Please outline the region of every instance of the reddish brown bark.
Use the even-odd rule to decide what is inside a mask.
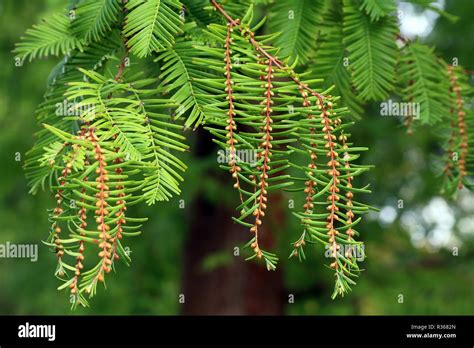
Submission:
[[[189,229],[185,246],[184,256],[183,287],[182,291],[185,296],[182,314],[191,315],[277,315],[282,314],[286,297],[283,290],[282,266],[278,267],[276,271],[267,271],[263,262],[244,261],[244,257],[252,252],[241,248],[251,236],[249,230],[233,222],[231,216],[235,215],[235,210],[231,207],[211,204],[200,194],[193,204],[192,214],[188,222]],[[267,250],[274,247],[274,237],[277,225],[279,231],[284,222],[284,213],[281,208],[279,196],[269,196],[270,203],[268,213],[261,228],[261,243]],[[202,266],[203,261],[208,255],[217,252],[224,252],[230,255],[230,262],[210,271],[205,271]],[[200,134],[197,146],[199,150],[198,156],[203,156],[215,150],[207,134]],[[229,184],[229,190],[232,186],[232,180],[223,172],[223,185]],[[234,247],[239,247],[240,256],[234,256]]]

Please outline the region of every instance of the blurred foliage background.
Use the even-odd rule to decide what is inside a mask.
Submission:
[[[233,249],[244,239],[225,236],[246,235],[247,231],[234,226],[229,217],[235,200],[231,178],[222,175],[217,167],[216,153],[203,135],[188,133],[193,150],[185,159],[189,167],[181,195],[170,202],[148,207],[136,207],[137,215],[151,217],[142,230],[144,235],[128,240],[133,261],[130,267],[119,265],[117,275],[110,277],[107,291],[100,291],[89,307],[70,313],[67,295],[55,290],[59,283],[54,277],[55,256],[41,241],[46,238],[49,227],[45,210],[54,207],[51,194],[46,192],[33,196],[29,195],[22,168],[24,156],[33,143],[33,134],[38,128],[34,115],[36,106],[40,103],[48,75],[57,61],[50,59],[16,67],[11,50],[26,28],[65,5],[62,0],[0,0],[0,164],[0,243],[39,243],[39,260],[33,263],[26,259],[0,259],[0,314],[288,314],[295,315],[354,314],[359,315],[474,314],[474,194],[463,191],[454,202],[439,196],[439,162],[442,150],[428,127],[408,137],[399,119],[379,116],[379,105],[368,106],[364,118],[353,127],[354,142],[371,148],[362,161],[377,165],[364,179],[372,184],[373,194],[366,199],[382,211],[370,215],[360,227],[367,255],[359,282],[350,295],[333,301],[330,297],[334,276],[322,265],[325,261],[322,248],[308,247],[306,263],[286,259],[290,249],[289,244],[301,233],[298,221],[290,216],[289,197],[279,197],[279,220],[271,225],[272,234],[277,235],[277,247],[281,260],[279,271],[270,273],[261,266],[243,264],[243,256],[233,256]],[[437,52],[449,61],[455,56],[466,69],[474,70],[472,39],[474,32],[471,16],[474,12],[474,2],[467,0],[445,0],[445,11],[460,17],[454,24],[439,16],[429,35],[423,39],[438,48]],[[180,294],[185,294],[185,303],[179,303]],[[294,303],[288,303],[289,295],[294,295]],[[211,148],[202,152],[200,147]]]

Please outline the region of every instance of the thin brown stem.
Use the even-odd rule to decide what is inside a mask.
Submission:
[[[211,0],[211,4],[219,11],[221,12],[221,13],[226,19],[229,23],[237,23],[233,19],[223,8],[217,1],[213,0]]]
[[[240,25],[240,29],[242,36],[247,38],[257,52],[268,59],[273,65],[282,70],[287,72],[289,77],[299,86],[306,90],[310,93],[319,97],[320,98],[325,98],[323,96],[309,87],[308,85],[301,82],[294,71],[288,66],[277,58],[264,49],[255,39],[255,35],[249,28],[245,28]],[[218,4],[216,0],[211,0],[211,4],[224,16],[229,23],[234,23],[235,26],[239,23],[239,19],[235,20],[223,9],[222,5]]]
[[[122,77],[124,71],[126,66],[126,62],[128,58],[128,51],[126,51],[126,53],[122,58],[118,68],[118,70],[114,78],[115,80],[115,81],[119,82]]]

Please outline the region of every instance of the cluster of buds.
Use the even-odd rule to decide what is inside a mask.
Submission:
[[[315,192],[316,181],[310,179],[305,181],[305,187],[304,191],[306,195],[304,207],[306,213],[312,213],[314,206],[312,202],[312,198]],[[318,169],[316,165],[317,156],[316,152],[312,150],[309,150],[310,162],[308,165],[309,170],[308,174],[314,177],[315,173],[314,170]],[[303,99],[303,106],[308,108],[312,105],[308,97],[308,93],[305,89],[303,85],[298,85],[298,89]],[[315,127],[310,127],[310,134],[312,139],[314,138],[316,131]],[[314,115],[310,112],[307,117],[308,120],[314,120]],[[316,148],[317,144],[312,140],[310,144],[312,148]],[[298,241],[295,245],[295,249],[302,245],[301,244],[297,245],[302,241]]]
[[[460,157],[457,162],[458,163],[459,173],[458,187],[460,190],[463,186],[463,179],[467,174],[466,165],[466,161],[468,149],[468,140],[467,138],[464,105],[463,98],[461,92],[461,87],[459,86],[458,79],[453,68],[450,64],[448,67],[448,72],[452,89],[456,96],[456,100],[457,118],[459,133],[461,139],[460,148]]]
[[[59,187],[55,194],[56,206],[53,211],[54,217],[59,217],[63,212],[64,191],[69,176],[72,172],[73,165],[76,160],[81,148],[80,144],[72,144],[65,142],[62,147],[62,149],[71,146],[72,151],[72,155],[67,161],[64,168],[62,169],[61,174],[58,179]],[[62,258],[65,254],[63,245],[60,238],[60,234],[62,230],[57,220],[52,225],[53,232],[53,236],[52,238],[55,245],[55,249],[56,255],[58,259],[58,263],[61,264]],[[61,277],[64,276],[63,266],[59,266],[57,270],[57,275]],[[82,135],[84,134],[84,130],[81,130],[80,134],[74,138],[80,140]],[[54,165],[54,159],[50,164]]]
[[[447,156],[448,155],[444,169],[443,174],[447,177],[451,177],[452,175],[453,164],[452,161],[454,153],[455,143],[455,137],[456,133],[455,131],[456,125],[454,119],[451,119],[450,127],[451,131],[448,142]],[[454,112],[453,108],[450,108],[450,115]]]
[[[96,170],[97,175],[96,180],[97,183],[96,188],[100,191],[96,193],[96,206],[95,217],[99,234],[99,248],[102,250],[97,254],[102,260],[102,264],[97,276],[97,280],[100,282],[104,282],[104,272],[108,274],[111,270],[112,259],[112,245],[110,242],[111,237],[109,233],[110,227],[106,222],[106,218],[109,213],[107,209],[108,205],[106,200],[109,196],[109,188],[106,183],[109,181],[108,173],[106,169],[107,164],[105,162],[103,150],[99,144],[98,139],[92,128],[89,132],[89,139],[93,145],[94,149],[94,159],[98,162],[98,166]]]
[[[58,180],[59,182],[59,187],[55,195],[56,202],[56,206],[52,213],[57,217],[60,216],[63,212],[62,206],[64,197],[63,196],[64,188],[66,184],[68,176],[72,171],[73,164],[75,160],[80,146],[76,144],[72,144],[73,157],[67,162],[64,168],[61,172],[61,175]],[[59,236],[62,230],[58,223],[54,222],[52,227],[54,231],[53,238],[55,245],[55,250],[59,263],[64,255],[64,247],[61,242]],[[59,270],[60,274],[57,275],[61,276],[64,275],[61,267]],[[67,144],[64,145],[67,146]]]
[[[69,286],[71,294],[75,295],[78,294],[78,282],[81,275],[82,270],[84,267],[83,262],[85,257],[84,256],[85,247],[83,239],[79,243],[78,255],[76,258],[75,270],[75,274],[73,282]],[[80,223],[80,228],[84,230],[87,226],[87,210],[84,206],[78,212]],[[83,179],[87,182],[87,177]],[[81,193],[84,193],[85,189],[83,189]],[[84,235],[84,233],[82,232],[79,234]]]
[[[353,204],[353,192],[351,191],[352,185],[353,176],[348,176],[346,185],[347,191],[345,195],[346,199],[346,206],[349,207],[346,213],[347,219],[346,224],[348,225],[352,224],[355,217],[355,215],[352,210]],[[345,151],[343,161],[344,159],[344,166],[348,173],[350,169],[349,154]],[[353,241],[355,233],[351,226],[345,231],[348,237],[348,241]],[[347,137],[344,133],[339,136],[339,140],[341,141],[344,150],[347,149]],[[345,253],[345,257],[348,258],[352,257],[352,248],[348,248]]]
[[[73,282],[69,285],[70,291],[72,295],[77,295],[79,291],[78,288],[78,282],[82,271],[84,267],[83,263],[84,261],[85,242],[81,239],[79,243],[78,255],[76,258],[75,270],[75,274]],[[80,235],[83,236],[86,234],[82,231],[85,230],[87,226],[87,208],[81,207],[78,212],[78,215],[80,223],[79,225],[80,229]],[[81,190],[81,194],[85,194],[86,190],[84,186]],[[88,181],[88,178],[86,175],[83,179],[84,183]],[[82,141],[85,139],[84,134],[85,130],[83,130],[83,134],[81,136]],[[90,164],[87,159],[84,164],[88,165]],[[81,202],[84,203],[85,199],[81,197]]]
[[[333,125],[337,121],[333,121],[329,116],[330,111],[326,107],[321,97],[317,95],[318,99],[318,108],[321,109],[321,124],[323,125],[322,132],[324,133],[325,147],[327,151],[326,155],[329,159],[326,172],[332,177],[332,182],[327,199],[330,203],[326,208],[329,213],[327,217],[327,222],[326,227],[328,231],[327,234],[329,238],[328,241],[330,245],[331,255],[335,260],[330,266],[331,268],[336,269],[338,268],[337,258],[340,247],[336,240],[336,236],[340,233],[334,227],[335,220],[340,220],[336,212],[340,210],[336,204],[339,199],[338,193],[340,190],[338,186],[340,183],[339,175],[341,174],[337,168],[341,165],[340,164],[337,159],[338,157],[338,153],[335,149],[336,145],[336,137],[333,133],[334,129]],[[332,109],[332,103],[327,101],[327,107]]]
[[[261,150],[257,155],[258,160],[263,158],[263,162],[260,166],[256,166],[260,173],[258,185],[260,192],[258,199],[258,205],[253,214],[255,217],[255,224],[250,229],[255,235],[255,240],[251,245],[257,257],[262,258],[262,253],[258,244],[258,228],[262,223],[261,219],[265,216],[265,212],[267,205],[268,172],[270,169],[270,165],[269,165],[272,154],[270,150],[273,146],[272,143],[273,138],[271,134],[273,121],[271,117],[272,109],[271,107],[273,103],[272,96],[274,95],[272,81],[273,77],[273,68],[271,60],[265,60],[266,67],[265,69],[266,75],[261,77],[265,82],[265,90],[264,94],[265,98],[262,102],[263,108],[262,113],[264,117],[264,120],[262,128],[263,133],[262,140],[259,146]]]
[[[229,152],[230,156],[228,164],[230,167],[230,172],[235,181],[233,187],[240,190],[240,184],[238,174],[241,170],[241,167],[237,165],[236,156],[236,150],[235,145],[238,141],[234,136],[234,132],[236,131],[237,127],[234,117],[236,114],[234,106],[233,93],[233,81],[231,75],[232,64],[231,59],[232,32],[234,27],[238,22],[233,21],[228,23],[227,33],[224,46],[225,50],[225,55],[224,59],[225,65],[225,70],[224,74],[226,79],[225,82],[225,91],[227,94],[226,98],[229,104],[227,123],[225,130],[227,131],[226,137],[227,141],[226,142],[229,148]],[[240,199],[242,203],[243,201],[242,193],[239,190]]]

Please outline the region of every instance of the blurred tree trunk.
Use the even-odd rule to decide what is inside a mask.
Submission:
[[[251,236],[249,230],[233,222],[231,218],[236,211],[231,207],[227,207],[222,204],[214,205],[205,200],[204,195],[199,195],[193,203],[192,215],[189,219],[189,227],[184,254],[183,291],[185,298],[185,302],[182,313],[189,315],[282,315],[285,298],[283,287],[283,280],[281,266],[274,272],[268,271],[262,262],[245,261],[245,252],[241,247]],[[281,225],[284,221],[284,213],[279,206],[280,196],[273,196],[269,198],[274,204],[270,205],[261,234],[261,242],[267,250],[272,247],[274,243],[270,229],[272,225]],[[202,263],[206,256],[217,252],[229,253],[231,261],[210,271],[202,269]],[[202,157],[216,151],[215,147],[207,133],[201,132],[198,136],[196,155]],[[239,247],[241,256],[234,256],[234,247]]]

